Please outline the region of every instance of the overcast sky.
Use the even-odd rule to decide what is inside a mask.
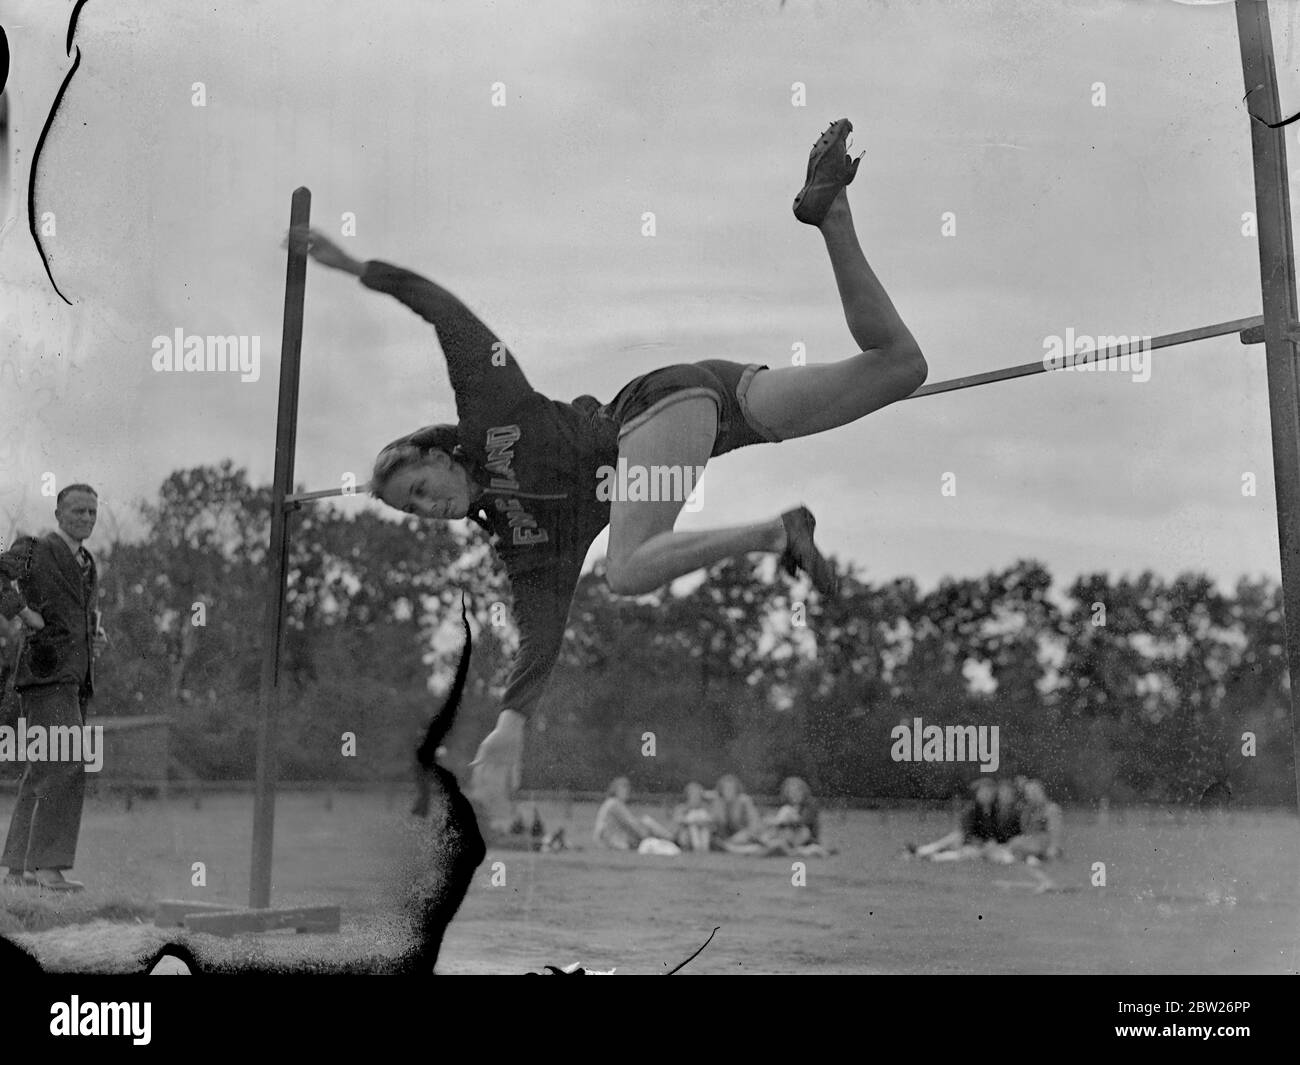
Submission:
[[[26,186],[35,140],[71,62],[63,48],[72,1],[9,2],[12,185],[0,253],[0,505],[25,529],[50,524],[40,476],[92,481],[121,525],[172,469],[231,458],[260,482],[271,479],[287,215],[294,186],[312,188],[314,223],[337,233],[345,211],[357,217],[351,253],[410,266],[455,290],[511,345],[536,388],[561,399],[589,391],[606,401],[631,377],[664,364],[717,357],[787,366],[796,343],[817,363],[853,354],[821,241],[789,213],[812,143],[832,118],[850,116],[866,156],[850,196],[868,256],[927,355],[932,381],[1039,358],[1049,334],[1156,334],[1260,313],[1257,249],[1241,218],[1254,208],[1249,130],[1232,6],[1151,2],[665,3],[222,2],[90,0],[74,38],[83,58],[43,151],[36,210],[54,215],[45,244],[68,307],[53,294],[26,226]],[[968,576],[1034,556],[1064,581],[1081,571],[1204,570],[1222,581],[1279,571],[1263,353],[1230,337],[1156,354],[1149,382],[1118,373],[1051,375],[902,404],[828,435],[741,451],[711,463],[694,527],[765,518],[802,500],[817,513],[822,547],[858,563],[868,578]],[[346,471],[364,480],[377,447],[410,428],[455,414],[433,331],[394,301],[314,266],[308,274],[297,477],[310,488],[335,486]],[[261,336],[261,379],[154,372],[152,340],[175,333]],[[1295,5],[1271,5],[1284,109],[1300,107]],[[941,495],[943,474],[956,474],[956,496]],[[1258,495],[1242,496],[1245,473],[1257,475]],[[642,236],[643,213],[655,213],[656,236]],[[942,235],[944,212],[955,213],[956,235]],[[792,103],[793,83],[806,86],[806,107]]]

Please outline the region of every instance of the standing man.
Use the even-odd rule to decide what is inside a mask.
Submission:
[[[93,662],[108,641],[98,623],[96,565],[83,544],[93,531],[97,516],[97,495],[89,485],[73,484],[58,493],[55,512],[58,529],[41,538],[22,537],[0,559],[0,578],[17,581],[18,597],[0,595],[0,615],[20,617],[29,629],[18,664],[16,686],[26,727],[82,727],[93,688]],[[65,892],[81,890],[85,885],[64,876],[74,863],[85,790],[83,762],[52,760],[26,763],[0,864],[7,867],[6,884],[37,884],[46,889]]]

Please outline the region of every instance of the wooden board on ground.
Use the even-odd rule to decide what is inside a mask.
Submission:
[[[187,930],[228,937],[241,933],[292,929],[300,933],[337,933],[340,928],[340,908],[336,906],[312,906],[308,907],[268,909],[245,909],[214,912],[191,913],[184,916],[184,926]]]
[[[238,911],[240,907],[230,904],[176,900],[159,900],[154,924],[158,927],[179,927],[184,925],[186,916],[192,914]]]

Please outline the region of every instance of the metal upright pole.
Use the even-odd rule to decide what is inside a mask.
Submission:
[[[1252,139],[1256,213],[1264,319],[1264,330],[1290,688],[1292,736],[1297,768],[1297,797],[1300,801],[1300,718],[1296,717],[1300,683],[1300,365],[1296,331],[1300,313],[1297,303],[1295,253],[1292,234],[1285,129],[1267,126],[1281,121],[1267,0],[1237,0],[1236,13],[1246,95],[1245,105],[1259,120],[1249,118]]]
[[[282,336],[270,538],[266,562],[268,595],[263,633],[263,658],[260,685],[250,893],[250,908],[267,909],[271,898],[276,768],[276,717],[279,706],[278,684],[285,612],[289,504],[287,498],[293,488],[300,365],[307,260],[305,253],[288,251]],[[303,186],[293,192],[290,223],[292,229],[310,223],[310,191]]]

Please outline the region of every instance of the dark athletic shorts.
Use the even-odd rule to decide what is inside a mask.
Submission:
[[[746,397],[749,385],[755,374],[768,368],[762,365],[737,363],[724,360],[707,360],[701,362],[668,366],[643,375],[629,382],[604,409],[603,413],[617,423],[619,439],[674,403],[699,396],[706,396],[716,403],[718,414],[718,425],[712,457],[719,456],[737,448],[754,444],[779,441],[780,437],[752,416]]]

